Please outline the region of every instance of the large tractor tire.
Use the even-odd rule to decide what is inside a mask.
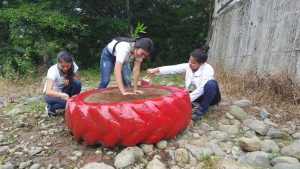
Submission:
[[[120,144],[127,146],[132,146],[141,143],[153,144],[162,139],[168,139],[173,138],[180,132],[186,129],[190,121],[191,115],[191,104],[188,92],[180,88],[167,86],[145,86],[141,89],[145,91],[145,93],[141,95],[128,95],[124,96],[119,92],[118,88],[97,89],[84,92],[70,98],[67,103],[65,116],[67,125],[76,140],[84,140],[85,144],[92,145],[98,143],[110,147]]]

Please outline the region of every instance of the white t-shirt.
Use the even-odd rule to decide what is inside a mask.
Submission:
[[[54,80],[54,83],[53,90],[57,92],[61,92],[63,87],[64,87],[64,76],[61,76],[59,72],[58,65],[56,64],[52,66],[48,69],[47,76],[47,77],[45,78]],[[75,62],[73,62],[74,68],[74,74],[79,69]],[[47,91],[46,90],[47,80],[44,86],[43,93]]]
[[[133,57],[130,53],[130,51],[133,47],[134,46],[134,42],[131,43],[129,42],[122,41],[118,43],[115,48],[115,53],[112,55],[116,56],[116,61],[120,61],[118,62],[123,63],[124,61],[128,61]],[[112,53],[114,45],[119,41],[116,40],[112,40],[108,45],[109,52]],[[142,62],[142,58],[140,57],[138,57],[134,59],[141,62]]]

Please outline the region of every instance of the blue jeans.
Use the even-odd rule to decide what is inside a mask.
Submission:
[[[110,81],[111,75],[111,73],[116,61],[116,57],[110,53],[107,47],[105,47],[102,52],[101,54],[100,63],[100,70],[101,78],[98,88],[106,88],[108,85]],[[124,61],[122,65],[122,72],[121,70],[123,84],[128,87],[131,86],[131,82],[130,78],[131,73],[130,70],[130,66],[129,61]]]
[[[219,103],[221,99],[221,95],[219,89],[218,84],[216,80],[210,80],[205,84],[204,88],[204,92],[200,97],[195,100],[195,102],[199,102],[200,104],[200,106],[198,111],[205,113],[208,110],[209,106],[215,105],[215,104]]]
[[[67,101],[63,99],[57,97],[53,97],[47,96],[45,93],[44,98],[45,100],[48,104],[50,108],[50,111],[54,111],[58,109],[65,109]],[[81,89],[81,83],[79,79],[75,79],[75,78],[71,81],[70,81],[69,85],[62,88],[62,93],[66,93],[67,94],[71,97],[76,94],[80,93]]]

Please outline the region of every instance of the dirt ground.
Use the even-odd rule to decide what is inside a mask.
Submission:
[[[170,91],[164,89],[152,88],[139,88],[145,93],[138,95],[140,94],[132,95],[122,95],[117,87],[116,89],[102,91],[92,94],[86,97],[84,101],[93,103],[102,102],[108,103],[115,102],[126,102],[133,101],[142,100],[160,97],[160,96],[164,96],[170,94]],[[128,89],[125,90],[132,93],[132,88]]]
[[[50,151],[46,151],[46,153],[39,153],[33,158],[30,156],[21,156],[21,158],[17,156],[10,155],[10,157],[6,156],[12,162],[16,165],[18,165],[22,162],[30,160],[33,160],[33,163],[38,163],[44,166],[48,166],[51,164],[60,164],[65,168],[74,168],[74,162],[70,158],[71,153],[77,150],[83,152],[84,156],[80,159],[85,162],[103,162],[109,165],[113,165],[114,154],[100,154],[96,155],[95,152],[98,149],[103,149],[100,145],[93,146],[88,146],[74,140],[71,134],[65,127],[66,126],[64,118],[62,116],[53,117],[51,121],[45,122],[52,125],[47,128],[41,128],[38,124],[38,120],[42,120],[40,118],[30,117],[27,118],[23,121],[25,125],[18,129],[18,131],[14,132],[12,137],[16,137],[14,140],[14,144],[21,144],[25,142],[29,142],[29,146],[28,144],[27,147],[31,147],[38,146],[43,147],[43,149],[50,149]],[[3,125],[0,129],[2,130],[7,127],[12,126],[15,119],[7,119],[0,117],[0,120]],[[51,131],[45,135],[46,131],[54,127],[52,126],[57,126],[58,130],[51,133]],[[113,149],[106,148],[107,151],[113,151]],[[46,139],[42,138],[46,136]],[[18,153],[18,149],[16,150]]]
[[[94,162],[103,162],[106,164],[113,166],[114,158],[124,147],[120,146],[116,146],[115,148],[108,148],[100,145],[88,146],[81,142],[75,141],[66,126],[64,116],[62,115],[49,118],[42,117],[44,112],[43,108],[46,104],[41,100],[42,105],[35,105],[33,106],[43,107],[33,111],[26,111],[23,115],[25,117],[17,116],[6,116],[1,113],[5,110],[0,107],[0,131],[4,131],[6,137],[5,139],[12,142],[9,147],[15,149],[13,152],[6,154],[0,154],[0,164],[8,160],[16,165],[32,159],[32,163],[38,163],[45,167],[53,164],[59,164],[59,166],[55,166],[52,168],[69,168],[80,167],[87,163]],[[42,79],[36,79],[28,83],[18,84],[11,82],[0,83],[0,97],[4,98],[8,103],[9,106],[17,106],[21,103],[19,98],[26,97],[30,97],[36,95],[41,95],[42,87]],[[128,96],[124,97],[116,90],[104,92],[100,94],[95,94],[88,97],[85,101],[94,102],[98,101],[114,102],[127,101],[131,100],[151,98],[169,94],[169,91],[158,89],[143,89],[145,93],[139,96]],[[225,117],[230,108],[229,105],[235,101],[240,100],[245,98],[234,98],[234,96],[227,96],[223,94],[222,97],[222,104],[215,106],[210,111],[214,113],[208,113],[204,121],[212,123],[216,123]],[[43,147],[43,151],[33,157],[28,155],[17,156],[16,152],[21,152],[24,148],[37,147]],[[155,154],[159,154],[167,165],[170,158],[164,150],[161,150],[148,157],[152,158]],[[272,115],[270,120],[285,123],[283,115],[279,118]],[[83,155],[77,159],[72,159],[73,155],[75,151],[80,151]],[[257,109],[246,110],[251,115],[258,116],[259,114]],[[177,146],[175,142],[170,141],[170,144]],[[296,120],[296,124],[299,125],[299,121]],[[222,85],[220,85],[221,89],[222,94]]]
[[[90,146],[75,140],[69,130],[66,126],[65,119],[63,114],[56,116],[48,117],[44,117],[44,108],[45,104],[42,97],[39,100],[38,105],[26,105],[29,109],[33,108],[37,110],[25,111],[24,113],[12,116],[4,115],[2,113],[8,109],[12,109],[23,103],[21,98],[30,98],[34,96],[42,96],[42,86],[43,86],[41,77],[26,83],[0,82],[0,95],[7,103],[7,107],[0,107],[0,129],[5,135],[4,145],[0,146],[6,146],[6,142],[10,148],[9,153],[1,154],[0,152],[0,164],[4,164],[5,161],[9,161],[16,166],[20,165],[20,163],[31,160],[32,164],[37,163],[47,168],[52,165],[59,164],[58,166],[51,166],[54,168],[70,168],[81,167],[85,164],[92,162],[103,162],[106,164],[113,166],[114,156],[125,148],[121,145],[112,148],[104,147],[100,145],[96,145]],[[170,91],[163,89],[143,88],[144,94],[142,95],[135,95],[123,96],[117,89],[109,91],[101,92],[101,94],[95,94],[85,99],[90,102],[105,102],[111,102],[130,101],[146,99],[158,97],[170,94]],[[30,147],[42,147],[43,151],[33,156],[28,155],[24,150],[32,148]],[[162,150],[149,156],[149,159],[158,153],[167,164],[170,158],[164,150]],[[75,151],[80,151],[83,155],[76,160],[72,159]],[[177,143],[169,143],[173,145]]]

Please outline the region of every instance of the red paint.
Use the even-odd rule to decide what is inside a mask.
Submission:
[[[189,94],[181,88],[166,86],[145,86],[148,88],[156,88],[169,90],[171,94],[164,96],[137,101],[127,102],[101,103],[93,103],[85,102],[84,99],[88,95],[106,90],[111,90],[116,88],[97,89],[84,92],[72,97],[67,103],[65,116],[67,126],[71,131],[75,139],[83,139],[85,143],[90,145],[99,142],[105,146],[111,147],[120,144],[127,146],[132,146],[141,143],[145,143],[152,144],[157,142],[162,139],[170,139],[175,137],[180,132],[186,129],[190,121],[191,115],[191,104]]]

